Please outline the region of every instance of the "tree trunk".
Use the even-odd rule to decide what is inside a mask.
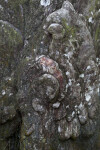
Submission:
[[[0,3],[0,82],[0,144],[1,150],[99,150],[100,146],[99,142],[100,138],[100,112],[99,104],[100,98],[99,86],[100,78],[99,74],[100,70],[100,4],[99,0],[68,0],[13,0],[1,0]]]

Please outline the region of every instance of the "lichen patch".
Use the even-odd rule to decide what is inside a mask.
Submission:
[[[46,7],[50,5],[50,0],[41,0],[40,3],[42,6]]]

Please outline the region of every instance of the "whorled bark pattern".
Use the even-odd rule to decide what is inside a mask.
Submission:
[[[88,1],[86,2],[80,1],[76,3],[71,0],[72,4],[68,1],[38,0],[29,0],[14,1],[9,0],[0,2],[0,10],[1,14],[0,19],[0,69],[1,72],[0,77],[1,82],[0,89],[1,90],[0,97],[0,141],[1,149],[10,150],[52,150],[99,150],[100,148],[99,141],[99,109],[99,47],[99,35],[97,30],[91,35],[91,28],[88,26],[85,18],[87,9],[92,6],[92,2],[87,5]],[[93,1],[95,5],[99,7],[98,1]],[[85,15],[79,14],[79,12],[83,13]],[[82,6],[82,10],[78,8]],[[95,17],[95,22],[98,22]],[[94,44],[97,43],[97,46]]]

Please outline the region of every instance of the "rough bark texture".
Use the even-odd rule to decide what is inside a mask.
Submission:
[[[100,1],[98,0],[55,0],[0,0],[0,149],[3,150],[100,150],[100,98],[99,86],[100,60]]]

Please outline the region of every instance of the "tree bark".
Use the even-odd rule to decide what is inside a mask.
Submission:
[[[100,4],[99,0],[88,1],[78,0],[77,1],[71,0],[17,0],[1,0],[0,3],[0,84],[0,144],[1,150],[99,150],[100,146],[99,142],[100,136],[100,116],[99,109],[100,94],[99,87],[100,79],[100,41]]]

